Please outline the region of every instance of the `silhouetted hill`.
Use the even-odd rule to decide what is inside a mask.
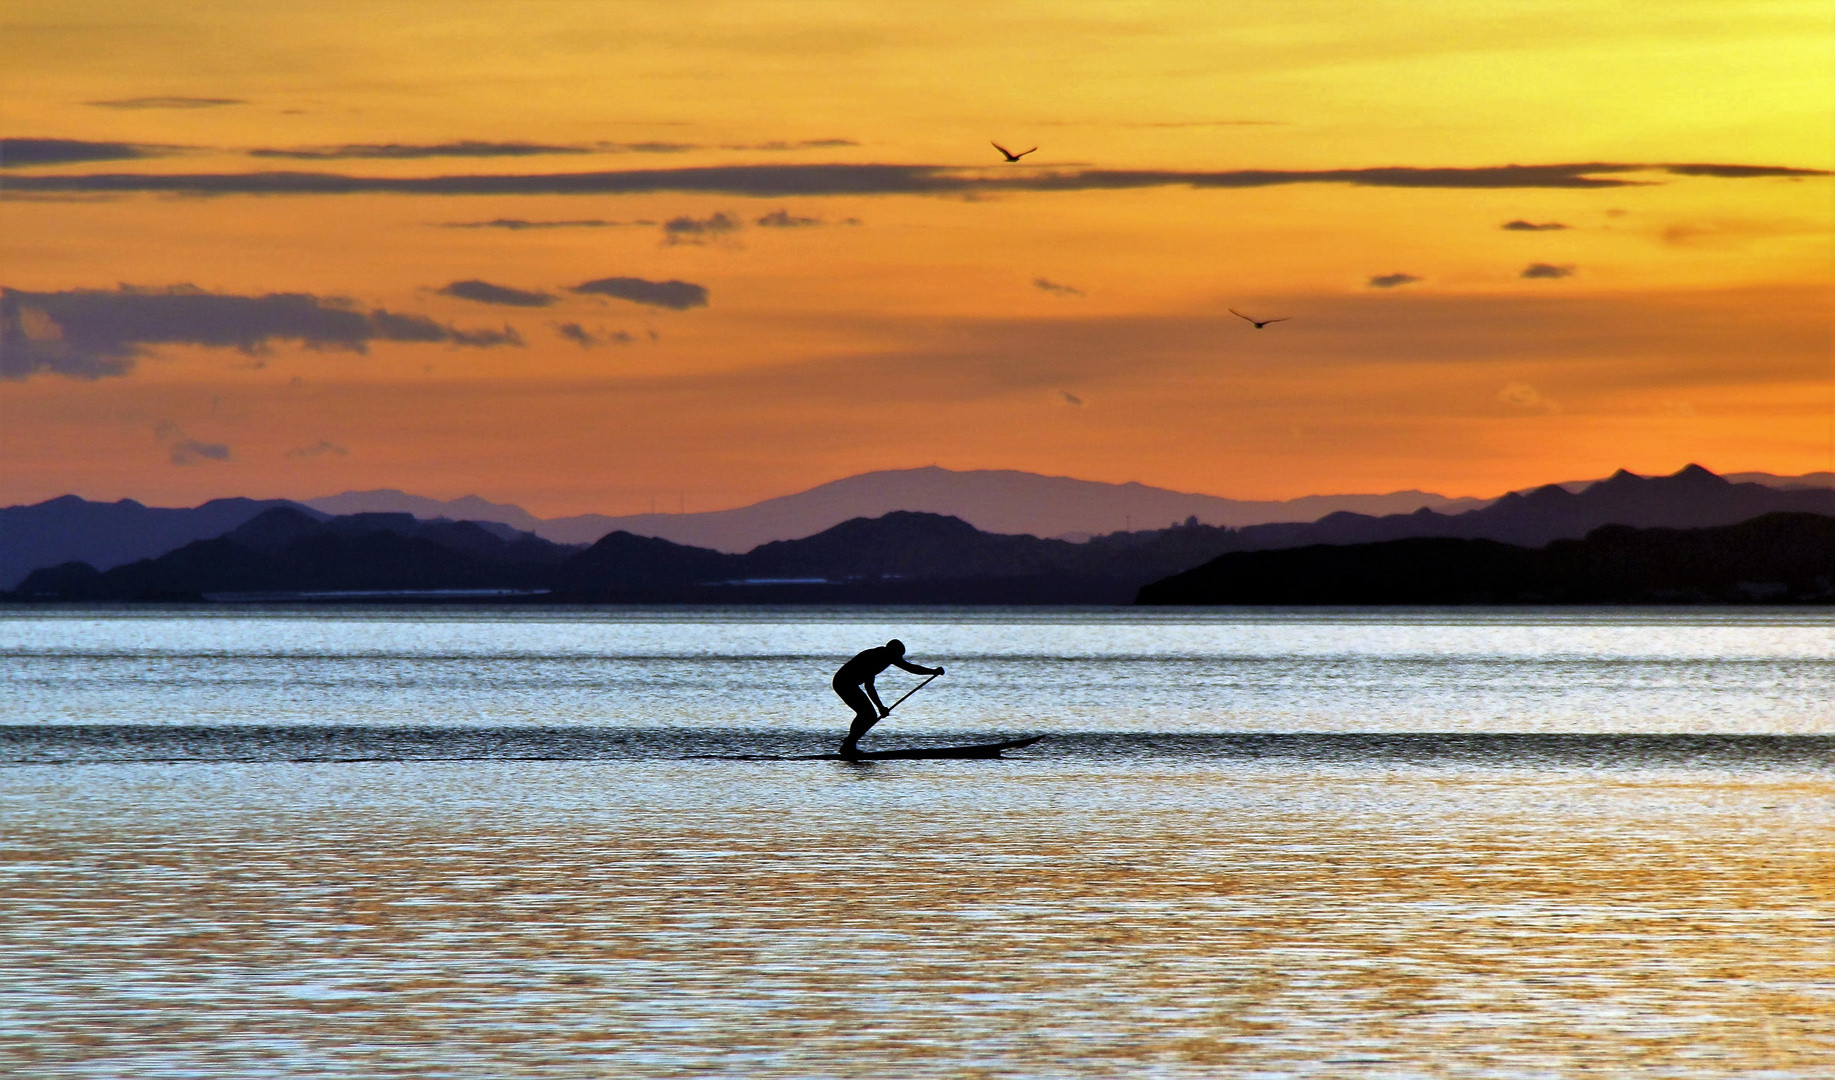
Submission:
[[[1538,549],[1481,539],[1415,538],[1340,546],[1326,545],[1225,554],[1204,565],[1141,588],[1136,602],[1155,605],[1242,604],[1289,605],[1583,603],[1835,603],[1835,516],[1779,512],[1729,526],[1694,529],[1600,527],[1579,540],[1558,540]]]
[[[957,518],[899,511],[874,519],[852,519],[808,538],[764,544],[740,556],[616,532],[568,561],[556,575],[556,597],[595,601],[858,603],[1124,603],[1140,582],[1114,580],[1092,572],[1089,548],[1064,541],[982,532]]]
[[[1768,513],[1793,512],[1835,515],[1835,490],[1823,488],[1778,489],[1754,483],[1732,483],[1699,466],[1689,465],[1672,476],[1643,478],[1623,470],[1576,493],[1554,483],[1522,494],[1511,493],[1480,509],[1450,516],[1423,509],[1410,514],[1375,517],[1347,513],[1333,514],[1309,524],[1294,523],[1253,526],[1239,530],[1231,550],[1259,550],[1320,544],[1354,544],[1412,537],[1449,537],[1496,540],[1519,545],[1540,546],[1553,540],[1578,538],[1607,523],[1644,527],[1698,528],[1739,522]]]
[[[574,550],[523,533],[511,541],[470,522],[420,522],[408,514],[363,514],[320,520],[304,508],[281,507],[266,510],[217,538],[192,542],[166,554],[101,571],[80,560],[33,572],[14,591],[17,598],[81,600],[196,599],[225,594],[278,594],[359,591],[418,591],[496,589],[545,589],[555,570]]]
[[[510,540],[474,522],[420,521],[408,513],[364,513],[319,521],[295,509],[268,510],[214,541],[194,543],[162,557],[100,572],[83,564],[65,564],[32,574],[14,598],[115,599],[248,593],[486,589],[550,590],[550,599],[576,602],[817,603],[1128,603],[1143,587],[1224,555],[1274,549],[1411,540],[1427,573],[1437,557],[1457,566],[1478,558],[1468,540],[1527,549],[1556,538],[1586,536],[1601,519],[1612,524],[1734,519],[1804,504],[1835,509],[1835,492],[1735,485],[1693,467],[1670,477],[1643,479],[1624,473],[1574,494],[1554,484],[1468,514],[1448,516],[1425,511],[1382,518],[1335,514],[1317,523],[1255,526],[1235,531],[1196,522],[1148,532],[1114,533],[1081,543],[981,531],[955,517],[904,511],[843,522],[810,537],[764,544],[740,555],[618,531],[579,551],[512,531]],[[1362,579],[1341,574],[1320,596]],[[1415,557],[1387,553],[1399,574]],[[1418,582],[1401,591],[1426,595]],[[1494,570],[1505,556],[1485,555]]]
[[[712,550],[675,544],[669,541],[619,531],[611,533],[559,565],[553,577],[556,592],[582,599],[611,599],[656,597],[696,584],[722,581],[739,574],[738,563],[743,557]]]
[[[321,518],[325,515],[289,500],[216,499],[194,508],[154,508],[126,499],[111,503],[91,502],[71,494],[32,505],[0,508],[0,589],[10,589],[34,569],[79,560],[103,569],[168,552],[190,541],[219,536],[269,509],[286,506]]]

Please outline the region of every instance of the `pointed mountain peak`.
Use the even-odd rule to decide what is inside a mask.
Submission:
[[[1690,481],[1699,483],[1704,482],[1710,482],[1719,485],[1727,485],[1731,482],[1696,463],[1690,463],[1673,475],[1668,479]]]
[[[1548,484],[1534,489],[1523,496],[1524,500],[1540,503],[1547,503],[1551,501],[1564,501],[1574,498],[1573,494],[1559,484]]]

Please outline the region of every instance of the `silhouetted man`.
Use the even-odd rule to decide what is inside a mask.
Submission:
[[[879,698],[874,683],[876,676],[892,665],[916,674],[936,676],[945,673],[943,668],[927,668],[909,663],[904,659],[905,645],[894,638],[884,646],[865,650],[846,662],[835,674],[831,685],[838,696],[855,711],[855,717],[840,750],[842,756],[852,756],[857,753],[857,742],[864,734],[890,711]]]

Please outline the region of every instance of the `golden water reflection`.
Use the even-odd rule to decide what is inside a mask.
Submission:
[[[836,764],[698,762],[91,766],[0,770],[0,969],[9,972],[0,1062],[27,1076],[1256,1076],[1829,1076],[1835,1065],[1835,772],[1819,770],[1491,768],[1167,761]]]

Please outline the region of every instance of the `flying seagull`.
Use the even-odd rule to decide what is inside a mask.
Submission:
[[[1257,320],[1230,307],[1229,311],[1233,314],[1250,322],[1258,330],[1272,323],[1283,321],[1287,321],[1293,317],[1290,316],[1271,319]]]
[[[1007,163],[1013,163],[1017,162],[1026,155],[1035,152],[1038,148],[1036,147],[1016,154],[997,143],[989,143],[1003,155]]]

